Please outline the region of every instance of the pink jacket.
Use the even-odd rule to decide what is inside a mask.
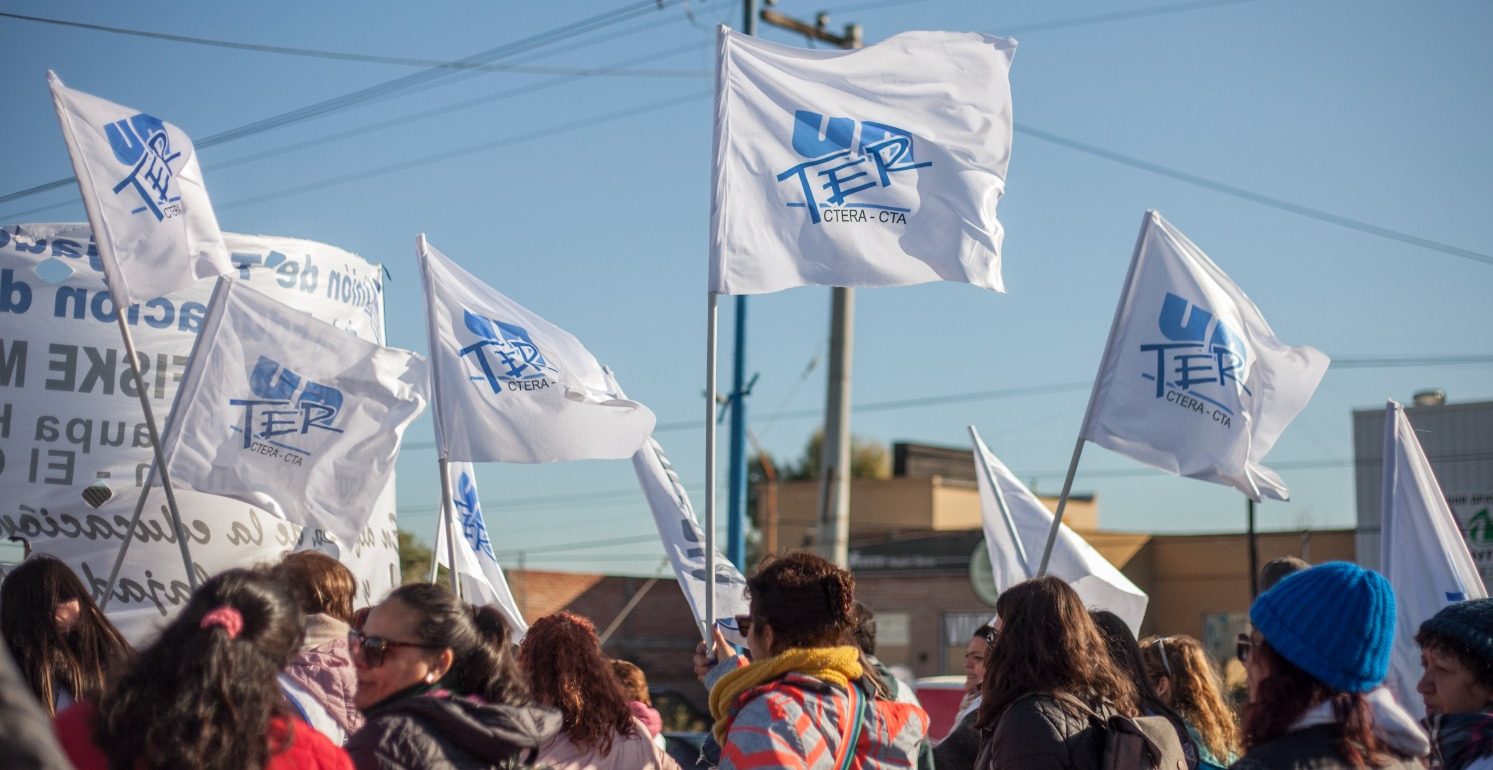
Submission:
[[[353,704],[357,686],[356,671],[352,662],[348,638],[349,625],[329,615],[318,614],[305,617],[306,634],[302,647],[282,673],[308,692],[349,735],[362,726],[365,717]]]
[[[630,736],[614,736],[610,753],[603,755],[593,749],[575,744],[563,730],[540,747],[536,764],[549,767],[553,770],[681,770],[678,764],[661,749],[654,744],[645,725],[634,719],[634,734]]]
[[[627,705],[635,718],[644,724],[648,729],[650,735],[655,737],[660,734],[662,727],[661,715],[656,709],[640,701],[629,701]]]

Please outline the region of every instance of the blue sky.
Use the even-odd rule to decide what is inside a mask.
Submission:
[[[855,413],[854,432],[870,438],[964,445],[971,422],[1014,471],[1048,494],[1058,489],[1087,395],[1101,349],[1143,210],[1157,208],[1247,290],[1285,342],[1312,345],[1337,358],[1489,355],[1489,288],[1493,286],[1493,154],[1487,133],[1493,89],[1493,6],[1471,0],[1428,3],[1254,0],[1230,2],[844,2],[826,6],[783,0],[777,10],[805,18],[827,7],[833,28],[859,21],[869,43],[908,29],[975,30],[1019,39],[1011,80],[1018,131],[999,217],[1005,225],[1005,295],[949,284],[858,292],[853,400],[856,405],[1018,388],[1024,395]],[[487,282],[580,337],[660,419],[658,437],[703,509],[703,362],[714,24],[740,22],[739,2],[639,3],[248,3],[64,4],[11,0],[5,12],[194,38],[422,60],[453,60],[625,8],[633,17],[497,60],[512,70],[457,73],[430,86],[200,150],[203,167],[224,230],[303,237],[341,246],[389,267],[387,321],[391,343],[423,352],[426,343],[412,246],[417,232]],[[53,67],[72,86],[167,118],[198,139],[422,70],[421,64],[338,60],[203,45],[1,18],[0,79],[7,97],[1,124],[8,148],[0,195],[66,176],[70,170],[43,79]],[[485,465],[478,479],[497,551],[531,550],[529,566],[651,573],[661,556],[629,463],[596,461],[549,466]],[[1262,528],[1350,526],[1354,511],[1350,412],[1434,385],[1459,402],[1493,398],[1487,365],[1334,369],[1271,455],[1295,499],[1259,506]],[[749,414],[754,431],[781,460],[797,456],[823,407],[829,289],[806,288],[751,299],[748,363],[760,376]],[[1224,487],[1170,477],[1090,446],[1075,488],[1098,493],[1104,526],[1126,530],[1221,531],[1243,527],[1243,499]],[[402,522],[428,541],[438,492],[428,416],[412,427],[399,466]],[[72,187],[0,204],[3,223],[82,220]],[[1472,258],[1376,235],[1222,192],[1234,188],[1471,252]],[[1075,143],[1203,179],[1202,186],[1077,149]],[[730,302],[722,317],[722,383],[729,381]],[[801,46],[802,39],[763,27],[764,37]],[[594,74],[627,62],[632,74]]]

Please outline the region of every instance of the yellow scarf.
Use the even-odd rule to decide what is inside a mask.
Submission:
[[[713,729],[717,742],[724,747],[730,719],[729,709],[742,693],[789,673],[796,673],[847,689],[852,681],[860,679],[864,674],[858,649],[851,646],[820,648],[792,648],[770,658],[755,662],[722,676],[715,684],[709,696],[710,713],[716,720]]]

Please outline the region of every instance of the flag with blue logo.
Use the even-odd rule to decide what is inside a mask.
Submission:
[[[498,609],[508,621],[513,644],[521,641],[528,627],[515,601],[501,566],[494,552],[479,499],[473,465],[465,462],[451,462],[446,465],[452,492],[452,509],[442,512],[454,525],[454,530],[460,535],[454,549],[447,548],[447,527],[443,524],[437,528],[435,554],[438,564],[450,568],[449,551],[455,550],[456,571],[461,584],[463,599],[475,605],[491,605]]]
[[[577,338],[483,283],[427,243],[423,235],[418,238],[417,252],[424,281],[434,393],[435,429],[440,456],[451,461],[541,463],[586,459],[620,459],[632,456],[650,436],[656,418],[646,406],[623,398],[611,388],[603,368]]]
[[[1260,464],[1285,429],[1310,400],[1329,364],[1328,357],[1314,348],[1281,343],[1254,303],[1208,256],[1156,212],[1147,211],[1094,385],[1081,436],[1099,445],[1174,474],[1232,486],[1253,499],[1288,499],[1290,493],[1278,474]]]
[[[1487,598],[1486,589],[1454,515],[1402,405],[1390,399],[1386,405],[1384,442],[1381,539],[1381,570],[1395,591],[1396,630],[1387,685],[1403,705],[1418,717],[1424,717],[1424,705],[1416,689],[1423,672],[1416,636],[1421,624],[1449,604],[1465,600]]]
[[[192,142],[179,128],[156,117],[67,87],[49,70],[48,82],[111,294],[117,306],[127,306],[163,296],[203,278],[228,273],[232,268],[204,183]]]
[[[977,433],[971,428],[980,497],[982,525],[997,589],[1003,591],[1015,584],[1034,577],[1055,515],[992,452]],[[1053,548],[1047,573],[1067,581],[1089,608],[1112,611],[1138,635],[1149,597],[1078,534],[1063,523]]]
[[[953,280],[1004,292],[1001,270],[1002,228],[995,211],[1004,190],[1013,129],[1009,71],[1017,42],[976,33],[906,32],[853,51],[799,49],[721,29],[718,43],[709,291],[722,294],[757,294],[806,285],[873,287]]]
[[[333,533],[344,548],[351,548],[373,514],[378,497],[393,471],[403,432],[425,407],[428,376],[426,361],[414,353],[367,342],[229,278],[220,278],[175,399],[162,443],[173,486],[238,499],[295,523]]]

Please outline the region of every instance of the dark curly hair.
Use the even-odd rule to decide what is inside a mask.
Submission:
[[[488,702],[521,705],[531,702],[511,651],[511,635],[502,614],[492,606],[477,607],[464,603],[442,584],[410,583],[395,589],[385,601],[397,600],[417,616],[413,631],[422,644],[452,649],[453,666],[442,680],[443,685],[460,694],[477,696]]]
[[[1016,584],[999,595],[996,608],[1000,626],[986,654],[985,675],[979,726],[993,730],[1012,702],[1031,693],[1063,693],[1093,705],[1105,700],[1119,713],[1132,717],[1138,713],[1137,687],[1112,661],[1103,636],[1078,595],[1060,578],[1045,576]]]
[[[634,722],[623,687],[612,671],[611,665],[602,653],[594,626],[588,619],[569,612],[560,612],[539,619],[532,624],[521,645],[519,656],[535,700],[540,704],[561,710],[563,731],[577,744],[608,754],[617,735],[634,736]]]
[[[773,655],[791,648],[827,647],[839,645],[852,625],[855,582],[851,573],[814,554],[804,551],[795,551],[765,561],[747,581],[751,612],[754,622],[765,623],[773,631]]]
[[[303,637],[301,613],[290,592],[279,582],[260,570],[234,569],[217,575],[200,586],[176,618],[109,689],[101,701],[93,738],[115,768],[202,768],[208,770],[259,769],[293,742],[295,725],[276,677],[299,647]],[[202,627],[202,620],[209,612],[226,606],[242,617],[242,627],[234,637],[222,626]],[[270,730],[274,716],[285,718],[283,731]]]
[[[34,555],[9,572],[0,586],[0,632],[19,669],[38,701],[49,715],[54,715],[59,692],[66,690],[74,700],[97,702],[112,678],[125,667],[133,652],[116,627],[107,619],[76,574],[63,562],[48,555]],[[75,599],[79,606],[78,622],[64,634],[53,621],[58,605]]]
[[[1493,690],[1493,660],[1480,653],[1464,642],[1451,636],[1423,628],[1416,634],[1415,641],[1423,650],[1432,650],[1452,655],[1470,672],[1478,685]]]
[[[1279,654],[1263,639],[1250,647],[1250,657],[1258,656],[1268,672],[1267,676],[1256,684],[1254,697],[1246,706],[1243,724],[1244,748],[1248,751],[1286,734],[1307,710],[1319,702],[1330,700],[1335,722],[1341,727],[1338,750],[1347,763],[1356,770],[1387,765],[1392,761],[1388,751],[1375,733],[1373,711],[1364,694],[1335,691]]]

